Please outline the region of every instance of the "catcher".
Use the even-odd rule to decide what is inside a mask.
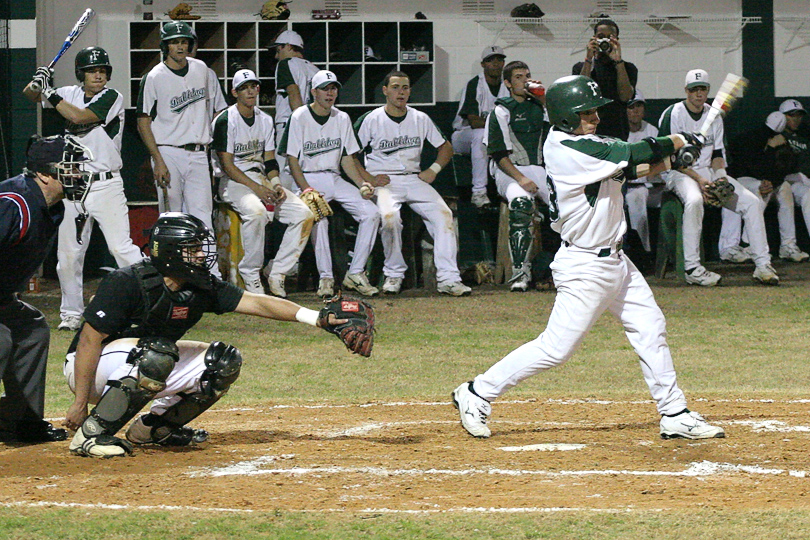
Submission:
[[[216,245],[212,234],[199,218],[184,213],[164,213],[158,219],[150,237],[151,259],[111,272],[103,281],[84,313],[85,323],[69,348],[63,372],[75,398],[66,415],[65,425],[76,432],[69,447],[71,452],[80,456],[113,457],[132,453],[134,444],[152,444],[180,446],[207,441],[207,432],[186,425],[218,401],[238,378],[243,358],[236,347],[219,342],[205,343],[180,339],[202,318],[205,312],[221,313],[235,312],[289,322],[298,321],[319,327],[338,336],[353,353],[368,357],[372,352],[374,319],[371,305],[351,299],[333,298],[319,311],[308,309],[286,300],[247,292],[210,274],[210,270],[216,262]],[[134,421],[126,432],[126,441],[115,434],[153,399],[151,410]],[[88,403],[96,405],[88,415]]]

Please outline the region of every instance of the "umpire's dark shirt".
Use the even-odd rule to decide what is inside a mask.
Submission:
[[[34,179],[22,174],[0,183],[0,305],[6,304],[12,301],[14,293],[23,291],[28,281],[44,261],[64,215],[64,206],[61,201],[49,208],[41,189]]]
[[[590,76],[600,87],[603,97],[613,99],[612,103],[606,104],[598,109],[600,122],[596,130],[596,134],[616,137],[626,141],[629,135],[629,124],[626,111],[627,102],[621,101],[619,97],[616,67],[611,60],[603,61],[601,55],[595,57]],[[638,71],[635,65],[626,61],[624,63],[631,86],[635,89],[637,83]],[[584,62],[577,62],[572,69],[572,75],[580,75]]]

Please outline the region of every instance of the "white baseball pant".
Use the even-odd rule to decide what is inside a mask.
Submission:
[[[666,341],[666,321],[646,281],[630,260],[621,251],[605,257],[597,257],[596,251],[563,246],[559,249],[551,266],[557,294],[546,328],[538,338],[517,348],[474,380],[474,389],[480,397],[492,401],[523,380],[541,371],[563,364],[571,357],[599,317],[607,310],[617,317],[623,326],[627,337],[639,358],[643,376],[660,414],[675,414],[686,408],[686,399],[678,385],[670,351]]]
[[[303,201],[291,191],[285,189],[287,199],[281,204],[276,206],[274,211],[268,211],[261,199],[248,187],[224,177],[220,181],[220,195],[223,201],[231,205],[240,217],[241,240],[244,254],[238,266],[239,271],[245,283],[250,283],[259,278],[264,258],[265,236],[265,226],[276,218],[282,223],[288,225],[272,264],[270,275],[277,277],[288,274],[298,261],[309,237],[314,221],[314,215]],[[245,174],[257,183],[261,183],[261,172],[249,171]]]
[[[497,166],[493,166],[497,190],[500,196],[509,202],[518,197],[538,198],[547,205],[549,204],[549,193],[546,178],[546,172],[543,166],[535,165],[523,166],[521,165],[515,165],[516,168],[536,185],[538,189],[535,195],[533,195],[521,187],[516,180],[507,174]]]
[[[183,398],[177,394],[187,394],[200,392],[200,379],[206,368],[204,360],[205,354],[210,344],[201,342],[181,340],[176,343],[179,350],[179,359],[166,381],[166,387],[156,395],[151,407],[151,412],[159,415]],[[136,366],[127,363],[128,354],[137,344],[139,338],[123,338],[111,342],[103,347],[96,373],[96,377],[89,399],[90,403],[96,404],[107,389],[107,382],[111,380],[119,380],[128,375],[137,376]],[[63,372],[71,391],[75,393],[75,353],[69,353],[66,357]]]
[[[213,209],[212,186],[206,152],[192,152],[172,146],[160,145],[159,150],[170,173],[170,183],[167,189],[169,197],[169,203],[171,211],[187,213],[199,218],[210,230],[214,231],[212,216]],[[166,208],[161,188],[157,189],[159,203],[161,210]]]
[[[485,145],[483,143],[483,139],[485,132],[484,128],[473,129],[469,127],[465,127],[454,132],[451,137],[451,142],[455,153],[470,155],[472,170],[472,191],[475,192],[485,191],[487,186],[487,172],[488,158]]]
[[[669,171],[666,175],[667,188],[675,193],[683,203],[683,242],[685,266],[687,270],[700,266],[700,241],[702,230],[704,211],[704,204],[702,192],[697,182],[679,171]],[[756,266],[762,266],[771,262],[767,241],[761,202],[755,195],[746,189],[735,179],[728,177],[729,181],[734,187],[735,195],[726,203],[725,207],[741,215],[748,231],[750,247]],[[711,170],[707,166],[694,169],[698,174],[707,179],[711,179]]]
[[[283,155],[277,152],[276,157],[279,167],[279,178],[281,183],[284,188],[293,191],[297,189],[295,181],[287,165],[286,155]],[[288,122],[275,123],[276,147],[277,148],[282,138]]]
[[[654,184],[650,183],[629,183],[625,195],[625,204],[627,208],[630,228],[636,231],[640,238],[645,251],[650,252],[652,248],[650,240],[650,229],[648,211],[649,207],[660,207],[661,194],[664,188],[664,184],[658,183]]]
[[[737,179],[746,189],[760,199],[763,211],[769,202],[775,198],[778,205],[777,215],[780,234],[781,245],[796,245],[796,236],[793,192],[789,183],[785,181],[777,188],[770,193],[764,196],[759,192],[761,181],[754,178],[745,176]],[[747,226],[743,232],[742,221],[740,215],[723,207],[721,214],[722,218],[722,226],[718,246],[721,255],[733,248],[739,246],[741,239],[749,243]]]
[[[785,176],[785,181],[790,183],[795,202],[801,207],[806,226],[810,230],[810,179],[801,172]]]
[[[409,204],[412,210],[422,217],[428,230],[434,241],[434,258],[438,283],[462,281],[457,263],[458,246],[453,214],[439,193],[429,184],[420,179],[417,174],[397,174],[389,176],[391,180],[388,185],[375,188],[376,202],[382,219],[381,236],[385,257],[383,272],[386,277],[403,278],[407,267],[402,252],[402,224],[400,209],[403,203]]]
[[[376,205],[370,201],[362,198],[356,186],[344,180],[337,173],[327,171],[324,172],[305,173],[306,182],[314,189],[320,192],[327,202],[336,201],[358,222],[358,230],[348,274],[355,274],[364,272],[366,263],[375,243],[380,221],[380,216]],[[324,218],[314,224],[311,236],[315,250],[316,262],[320,278],[333,278],[332,259],[329,242],[328,229],[328,218]]]
[[[65,216],[59,228],[57,247],[57,270],[62,296],[60,311],[62,317],[69,316],[81,316],[84,310],[83,285],[83,267],[92,232],[94,221],[97,221],[105,239],[109,252],[114,258],[118,267],[125,267],[139,262],[144,257],[139,248],[131,241],[129,217],[123,182],[120,174],[116,172],[111,179],[94,181],[85,201],[85,206],[89,216],[82,232],[82,244],[77,243],[75,218],[79,215],[81,209],[80,204],[65,200]]]

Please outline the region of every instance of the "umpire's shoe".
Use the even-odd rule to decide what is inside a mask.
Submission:
[[[725,431],[720,427],[710,425],[699,413],[686,409],[679,414],[671,416],[662,416],[660,423],[660,434],[662,439],[684,438],[689,439],[698,439],[721,438],[725,438]]]
[[[62,441],[67,440],[67,431],[64,429],[56,428],[49,422],[43,420],[34,422],[22,422],[13,427],[0,427],[0,442],[9,443],[34,444]]]
[[[462,384],[451,393],[454,406],[458,409],[462,425],[472,436],[479,438],[490,438],[491,432],[487,425],[487,420],[491,413],[491,405],[489,402],[475,394],[472,389],[473,381],[469,381]]]
[[[187,446],[193,443],[200,444],[207,441],[210,435],[203,429],[195,429],[185,426],[177,427],[170,427],[160,421],[160,416],[149,413],[141,416],[132,423],[126,433],[127,440],[137,445],[152,444],[158,444],[164,446]]]

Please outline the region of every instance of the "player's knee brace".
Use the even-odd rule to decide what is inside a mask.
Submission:
[[[509,235],[510,253],[512,257],[513,266],[520,267],[524,262],[532,243],[532,222],[534,211],[534,204],[531,198],[525,197],[515,197],[509,204]]]
[[[130,353],[127,362],[136,366],[135,376],[129,375],[117,380],[107,381],[109,387],[83,424],[81,429],[86,437],[102,435],[113,435],[134,416],[165,387],[167,379],[179,357],[178,347],[172,341],[164,338],[142,338]]]
[[[156,419],[153,435],[154,440],[160,440],[171,431],[183,426],[201,414],[224,396],[240,374],[242,362],[241,354],[237,348],[220,342],[213,342],[206,351],[204,359],[206,367],[200,379],[200,391],[192,394],[183,394],[181,400],[169,408]]]

